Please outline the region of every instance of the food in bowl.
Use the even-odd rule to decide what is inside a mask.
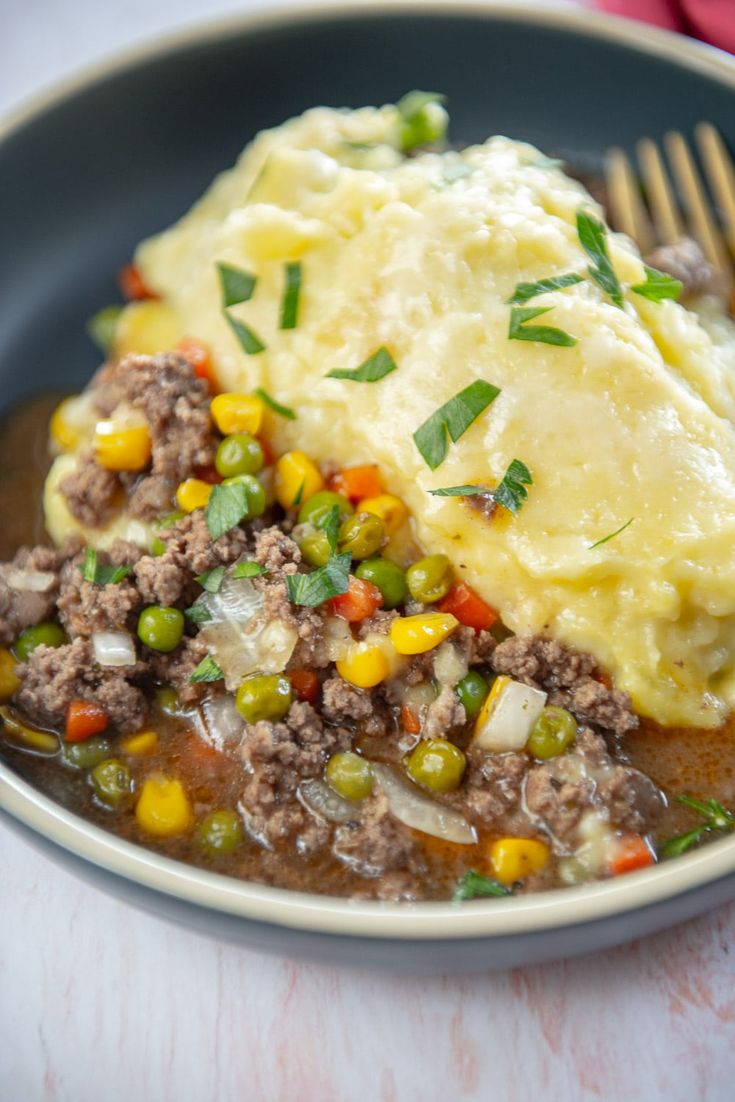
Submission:
[[[22,548],[0,573],[4,754],[39,786],[123,836],[233,876],[307,890],[389,900],[462,899],[533,891],[630,872],[733,827],[733,738],[725,722],[735,695],[735,445],[733,441],[735,331],[716,299],[699,296],[690,311],[677,303],[683,282],[644,263],[631,243],[611,233],[587,191],[535,148],[502,137],[461,151],[442,148],[446,113],[436,97],[414,92],[396,106],[347,112],[318,109],[258,137],[177,226],[142,244],[123,277],[129,305],[97,314],[93,326],[107,359],[84,393],[62,401],[50,419],[53,459],[42,494],[50,545]]]

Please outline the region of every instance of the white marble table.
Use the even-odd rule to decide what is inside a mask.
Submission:
[[[606,1102],[724,1102],[735,1097],[735,904],[657,938],[585,959],[474,978],[409,979],[336,970],[270,958],[202,939],[139,913],[78,882],[0,826],[0,1102],[358,1102],[500,1100],[504,1102],[602,1100]],[[28,0],[0,0],[0,112],[82,65],[160,32],[249,6],[245,0]]]

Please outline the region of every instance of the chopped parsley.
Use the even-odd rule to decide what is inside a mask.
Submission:
[[[380,380],[397,369],[397,365],[390,353],[385,347],[381,347],[356,369],[334,369],[328,372],[326,377],[331,378],[371,383]]]
[[[254,392],[264,403],[271,411],[290,420],[295,420],[297,415],[294,411],[278,402],[267,393],[262,387],[258,387]]]
[[[543,343],[560,347],[572,347],[577,344],[577,339],[565,331],[556,327],[527,325],[528,322],[549,312],[554,307],[526,307],[513,305],[511,309],[508,338],[512,340],[519,340]]]
[[[222,679],[224,675],[223,672],[211,655],[207,655],[198,665],[189,677],[189,683],[215,682]]]
[[[341,522],[339,506],[334,505],[321,517],[316,521],[314,526],[318,529],[324,531],[326,535],[331,556],[336,553]]]
[[[609,257],[607,246],[605,225],[590,213],[580,210],[577,214],[576,224],[580,243],[592,262],[588,269],[590,276],[609,296],[616,306],[623,308],[623,298],[622,289]]]
[[[346,593],[349,587],[349,579],[351,556],[348,552],[333,557],[323,566],[309,573],[287,575],[286,581],[289,598],[294,604],[309,607],[315,607],[336,596]]]
[[[461,902],[486,897],[505,897],[511,894],[510,890],[496,880],[481,874],[475,870],[468,870],[459,881],[453,895],[453,902]]]
[[[207,591],[213,593],[217,593],[221,587],[225,573],[225,567],[221,565],[209,571],[196,577],[196,581]]]
[[[305,478],[301,483],[298,489],[294,499],[291,506],[294,509],[299,508],[302,502],[305,486]]]
[[[644,268],[646,277],[644,282],[631,286],[631,290],[637,294],[655,303],[659,303],[666,299],[678,300],[683,288],[682,282],[667,274],[644,264]]]
[[[294,329],[297,325],[302,273],[301,262],[289,262],[285,266],[285,289],[282,302],[279,327],[283,330]]]
[[[735,831],[735,816],[727,810],[716,800],[711,798],[703,801],[687,795],[681,795],[677,797],[678,802],[696,812],[702,819],[701,823],[689,831],[666,840],[659,848],[658,853],[661,858],[671,858],[685,853],[709,833],[725,833]]]
[[[568,273],[560,276],[551,277],[535,282],[522,282],[517,285],[513,295],[507,302],[512,305],[522,305],[537,295],[554,291],[578,284],[584,281],[582,276],[576,273]]]
[[[250,327],[243,322],[233,317],[225,311],[224,316],[230,327],[236,336],[241,347],[246,354],[250,355],[254,355],[264,351],[266,347]]]
[[[224,263],[219,263],[216,265],[220,281],[222,296],[222,304],[224,308],[249,301],[254,292],[257,281],[257,277],[246,271]]]
[[[448,436],[455,444],[476,419],[495,399],[501,393],[499,388],[482,380],[476,380],[452,398],[426,420],[413,434],[413,438],[420,453],[430,469],[434,470],[441,464],[448,452]]]
[[[214,486],[205,510],[205,518],[211,537],[215,540],[238,525],[249,514],[249,502],[245,486],[241,483],[231,483],[227,485],[219,484]]]
[[[266,567],[252,561],[244,561],[236,564],[232,572],[232,578],[236,580],[246,578],[261,576],[267,573]]]
[[[611,540],[615,537],[620,534],[632,524],[635,518],[631,517],[622,525],[616,530],[588,546],[589,550],[595,549]]]
[[[184,615],[191,623],[198,624],[209,622],[212,618],[204,602],[204,595],[201,595],[189,608],[184,611]]]
[[[528,496],[526,486],[534,484],[530,471],[524,463],[517,459],[513,459],[501,481],[493,493],[494,500],[512,513],[517,514]]]
[[[459,497],[482,495],[492,496],[492,490],[487,486],[476,484],[466,484],[457,486],[440,488],[427,491],[432,495],[436,496]]]
[[[85,581],[102,586],[110,584],[118,584],[132,572],[132,565],[106,565],[99,562],[97,549],[86,548],[83,562],[79,568]]]
[[[408,153],[420,146],[440,141],[446,136],[447,114],[442,110],[438,110],[447,98],[438,93],[415,90],[406,94],[396,105],[401,118],[400,143],[403,152]]]

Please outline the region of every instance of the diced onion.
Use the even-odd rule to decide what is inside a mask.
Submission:
[[[371,763],[377,783],[386,795],[391,814],[405,825],[438,838],[460,844],[473,844],[478,840],[474,829],[463,815],[432,800],[399,778],[391,767],[378,763]]]
[[[209,696],[203,701],[199,709],[203,720],[203,730],[206,741],[219,750],[224,750],[227,745],[239,739],[244,727],[244,722],[237,710],[234,697],[228,693],[217,693]]]
[[[436,650],[433,665],[433,671],[437,681],[441,685],[447,685],[452,688],[458,684],[467,674],[469,667],[466,659],[452,642],[447,640],[442,643]]]
[[[474,744],[486,750],[494,752],[516,751],[523,749],[548,699],[546,693],[503,676],[498,678],[478,717],[473,738]]]
[[[331,616],[326,620],[325,629],[325,636],[328,656],[331,662],[335,662],[344,658],[353,643],[353,637],[348,622],[341,617]]]
[[[134,642],[130,634],[126,632],[94,632],[91,638],[96,661],[100,665],[108,667],[118,667],[134,665],[136,661],[136,654]]]
[[[13,568],[9,571],[5,579],[8,587],[15,590],[27,592],[46,593],[53,587],[56,581],[56,575],[52,572],[17,569]]]
[[[332,789],[324,780],[315,778],[302,780],[296,793],[298,800],[307,810],[321,820],[336,823],[343,823],[356,818],[355,804],[349,802]]]

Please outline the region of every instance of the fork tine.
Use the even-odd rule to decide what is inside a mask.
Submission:
[[[631,237],[636,242],[643,253],[649,252],[655,243],[652,225],[645,209],[634,174],[627,156],[620,148],[610,149],[606,159],[606,173],[609,199],[612,212],[612,220],[617,229]]]
[[[651,139],[645,138],[638,143],[637,151],[644,184],[651,209],[659,240],[662,244],[669,245],[677,241],[683,234],[684,230],[665,168],[657,146]]]
[[[724,232],[732,254],[735,255],[735,172],[730,156],[718,131],[710,123],[700,123],[694,128],[706,174],[724,223]]]
[[[700,178],[685,140],[681,134],[672,130],[665,137],[666,149],[687,208],[693,234],[701,246],[708,260],[725,275],[731,283],[732,269],[724,242],[710,214],[708,203]]]

